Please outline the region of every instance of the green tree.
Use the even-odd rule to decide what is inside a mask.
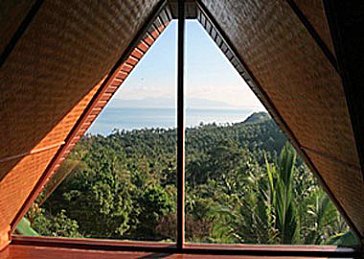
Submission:
[[[84,162],[88,165],[85,170],[78,172],[67,179],[53,195],[54,199],[48,201],[46,205],[53,210],[67,210],[67,215],[78,222],[80,231],[84,236],[97,237],[105,237],[114,238],[119,237],[125,233],[128,229],[129,214],[132,208],[130,193],[130,185],[128,179],[128,173],[123,165],[125,157],[116,153],[112,150],[98,145],[84,157]]]
[[[164,188],[159,185],[151,185],[144,190],[140,192],[139,196],[135,202],[138,206],[136,218],[137,218],[137,222],[136,229],[130,234],[138,239],[157,240],[168,238],[168,236],[163,236],[157,231],[157,227],[162,218],[167,215],[171,213],[174,209],[173,207],[175,204]]]
[[[40,235],[48,236],[65,237],[82,237],[79,231],[79,227],[77,221],[71,219],[66,216],[66,211],[62,210],[54,216],[45,216],[43,209],[35,218],[32,224],[33,228],[35,228]]]
[[[322,244],[350,240],[347,226],[301,159],[297,158],[293,148],[285,144],[287,140],[274,122],[265,114],[258,114],[249,118],[246,122],[224,125],[208,124],[186,129],[186,212],[186,236],[188,241],[218,243],[287,243]],[[27,217],[35,230],[48,235],[96,237],[147,240],[172,240],[175,236],[176,180],[176,129],[156,129],[129,130],[116,130],[108,136],[94,135],[87,135],[82,138],[45,191],[43,197],[48,198],[42,206],[42,213],[34,214],[28,213]],[[55,229],[49,223],[63,222],[68,230],[62,229],[61,224]],[[66,179],[58,186],[62,178]]]

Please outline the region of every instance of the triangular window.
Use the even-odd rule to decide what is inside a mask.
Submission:
[[[52,236],[106,238],[129,240],[179,242],[184,227],[186,242],[199,243],[239,244],[243,243],[266,244],[337,244],[354,245],[357,241],[336,209],[313,175],[250,88],[251,81],[232,50],[200,12],[199,23],[195,20],[186,22],[185,75],[184,107],[185,113],[185,168],[180,167],[178,139],[180,133],[177,104],[177,21],[172,21],[142,60],[124,82],[86,134],[76,146],[54,176],[18,228],[18,232],[27,235],[43,234]],[[183,194],[185,199],[183,219],[176,217]],[[180,191],[181,172],[185,172],[184,190]],[[148,49],[151,44],[145,38],[144,42]],[[154,24],[154,31],[159,28]]]

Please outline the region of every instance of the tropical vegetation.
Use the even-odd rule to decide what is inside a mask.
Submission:
[[[211,124],[186,129],[186,240],[192,242],[225,243],[290,244],[333,244],[352,245],[356,242],[348,227],[314,177],[274,122],[266,113],[256,113],[241,123],[221,125]],[[108,136],[88,134],[81,140],[50,182],[27,215],[28,225],[41,235],[70,237],[86,237],[120,239],[168,241],[175,241],[176,221],[176,129],[156,129],[129,130],[116,130]]]

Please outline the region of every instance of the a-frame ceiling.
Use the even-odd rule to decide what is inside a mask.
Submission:
[[[171,1],[172,13],[158,16],[165,2],[156,0],[110,1],[37,1],[0,1],[1,14],[0,47],[2,52],[0,62],[0,234],[5,235],[24,213],[49,175],[62,160],[109,99],[115,89],[138,60],[134,47],[140,43],[139,49],[147,49],[173,15],[173,1]],[[301,1],[297,0],[249,0],[245,1],[203,0],[197,2],[198,9],[190,8],[190,15],[196,15],[207,30],[289,136],[293,143],[319,177],[355,232],[363,239],[364,231],[364,188],[360,149],[361,111],[354,94],[348,97],[347,85],[352,74],[346,72],[346,80],[342,83],[342,74],[346,67],[341,61],[347,52],[339,52],[340,44],[331,35],[339,30],[326,17],[327,6],[320,0]],[[154,21],[150,31],[146,34],[147,25]],[[337,13],[341,11],[334,4],[332,9]],[[193,5],[196,1],[187,1]]]

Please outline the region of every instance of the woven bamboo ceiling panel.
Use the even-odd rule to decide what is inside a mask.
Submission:
[[[333,50],[332,43],[322,4],[320,1],[278,1],[263,0],[229,1],[225,0],[215,1],[202,0],[203,4],[227,36],[255,80],[259,90],[270,101],[262,100],[273,113],[278,113],[281,121],[289,130],[298,147],[311,163],[312,167],[319,173],[339,205],[347,215],[350,222],[363,236],[364,233],[364,191],[356,145],[341,79],[337,71],[292,7],[293,2],[306,17],[321,38],[327,45],[328,49]]]
[[[19,31],[18,25],[24,21],[28,22],[27,27],[18,39],[1,67],[0,76],[0,137],[0,232],[7,230],[45,170],[63,144],[71,130],[98,90],[104,79],[130,44],[160,1],[154,0],[135,0],[129,1],[121,0],[119,1],[36,1],[38,5],[32,5],[32,1],[20,1],[16,4],[11,1],[2,1],[1,8],[7,3],[6,9],[0,9],[7,14],[1,17],[1,23],[7,25],[1,29],[1,46],[4,50]],[[5,20],[10,16],[16,18],[16,24],[11,25]]]

